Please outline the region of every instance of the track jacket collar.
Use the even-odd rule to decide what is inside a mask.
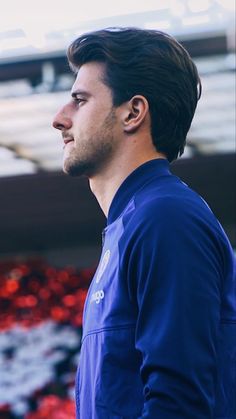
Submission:
[[[167,159],[155,159],[144,163],[132,172],[123,182],[117,191],[112,201],[108,214],[107,225],[111,224],[118,218],[125,208],[136,191],[140,189],[148,181],[153,177],[157,177],[170,174],[169,167],[169,163]]]

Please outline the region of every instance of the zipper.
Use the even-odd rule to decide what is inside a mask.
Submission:
[[[102,248],[103,248],[105,240],[105,236],[106,232],[104,228],[101,235],[102,239]]]

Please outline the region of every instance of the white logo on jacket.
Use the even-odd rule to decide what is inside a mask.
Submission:
[[[100,266],[97,273],[96,278],[96,283],[100,283],[99,282],[106,268],[109,261],[110,255],[110,250],[108,249],[105,253],[101,261]]]
[[[105,295],[103,290],[99,290],[95,292],[94,292],[91,297],[90,302],[91,303],[96,302],[96,304],[99,304],[100,302],[104,297],[104,295]]]

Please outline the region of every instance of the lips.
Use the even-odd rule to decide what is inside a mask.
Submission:
[[[70,142],[74,141],[73,138],[64,138],[64,143],[65,145],[69,143]]]

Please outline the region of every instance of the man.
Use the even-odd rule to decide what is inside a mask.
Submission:
[[[72,89],[72,99],[59,111],[54,120],[54,127],[61,130],[64,141],[64,171],[72,176],[87,175],[91,187],[107,219],[100,262],[90,287],[84,309],[83,332],[80,362],[76,382],[77,417],[84,419],[116,419],[120,418],[179,419],[235,418],[236,410],[235,403],[236,314],[233,277],[233,253],[227,237],[206,203],[193,191],[170,172],[169,163],[183,153],[187,134],[201,93],[201,86],[197,70],[189,55],[175,39],[162,32],[132,28],[111,28],[83,35],[74,41],[68,50],[68,59],[77,76]]]

